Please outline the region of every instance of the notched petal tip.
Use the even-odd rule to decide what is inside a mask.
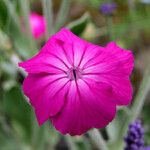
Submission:
[[[27,72],[26,70],[25,63],[26,62],[20,62],[19,61],[18,66],[22,68]]]
[[[71,30],[65,27],[64,27],[58,32],[65,32],[63,31],[67,32],[71,32],[72,34]]]
[[[112,41],[108,43],[106,46],[107,49],[109,49],[109,50],[118,50],[119,51],[120,50],[120,51],[128,51],[128,50],[125,49],[120,47],[115,41]],[[129,51],[130,51],[130,50]]]
[[[27,62],[19,62],[18,65],[19,67],[24,68],[25,67],[25,63]]]
[[[132,50],[124,49],[117,45],[115,41],[114,43],[113,41],[109,43],[108,43],[106,47],[107,50],[115,56],[113,57],[117,56],[116,57],[119,61],[124,63],[125,68],[128,73],[128,75],[130,75],[134,67],[134,55]]]
[[[70,30],[66,28],[62,28],[62,29],[51,37],[51,39],[58,39],[63,41],[67,43],[69,43],[80,42],[84,40],[82,39],[81,39],[77,36]]]
[[[110,42],[105,46],[109,48],[113,48],[117,46],[116,42],[112,41]]]
[[[18,65],[20,67],[22,67],[23,62],[19,62]]]
[[[19,62],[18,65],[20,67],[26,71],[28,74],[28,71],[26,67],[26,61],[24,62]]]
[[[66,28],[62,28],[60,31],[53,35],[55,36],[53,37],[57,36],[55,37],[59,36],[57,37],[64,36],[64,38],[65,38],[65,35],[67,38],[67,34],[69,36],[74,34],[71,32],[72,31]],[[63,40],[67,40],[65,39],[63,39]]]

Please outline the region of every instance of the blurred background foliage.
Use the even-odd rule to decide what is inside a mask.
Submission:
[[[21,88],[22,81],[26,75],[24,71],[18,68],[18,62],[29,58],[36,54],[40,48],[46,41],[46,37],[47,37],[56,32],[63,26],[70,28],[74,33],[83,38],[94,43],[103,45],[112,40],[116,41],[121,47],[128,49],[132,49],[135,56],[135,68],[131,78],[132,80],[134,91],[134,96],[136,96],[142,82],[143,81],[150,84],[150,73],[145,74],[149,64],[150,66],[150,1],[146,3],[141,0],[114,0],[117,6],[117,8],[110,14],[105,14],[100,11],[100,6],[105,2],[113,2],[110,0],[56,0],[51,1],[53,5],[46,10],[45,3],[47,0],[1,0],[0,3],[0,150],[51,150],[55,149],[62,150],[74,149],[84,150],[101,149],[96,146],[94,142],[90,139],[88,134],[82,135],[84,136],[70,138],[69,136],[62,136],[51,126],[49,122],[41,127],[38,126],[33,112],[27,99],[23,94]],[[115,120],[105,129],[101,130],[102,135],[112,150],[122,150],[123,139],[124,135],[121,134],[126,120],[130,115],[129,110],[131,106],[124,109],[120,108]],[[30,27],[29,16],[32,11],[42,15],[44,13],[47,18],[52,18],[46,23],[49,25],[47,29],[47,35],[35,40],[31,33]],[[141,98],[143,98],[143,102],[140,113],[138,117],[142,119],[145,129],[145,145],[150,145],[150,100],[147,86],[147,93],[144,93],[145,89],[145,83],[143,86],[144,89],[141,93]],[[26,32],[23,31],[22,24],[23,19]]]

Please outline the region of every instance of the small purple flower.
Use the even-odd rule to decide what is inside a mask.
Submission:
[[[136,120],[136,121],[130,124],[128,128],[128,133],[126,137],[125,136],[126,148],[125,146],[124,150],[139,150],[143,149],[144,143],[144,129],[141,124],[141,121],[140,120]]]
[[[100,11],[104,14],[108,15],[112,14],[113,11],[117,8],[117,4],[113,2],[111,3],[103,3],[100,7]]]

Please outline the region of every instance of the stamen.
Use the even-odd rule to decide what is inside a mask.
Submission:
[[[73,74],[75,81],[76,79],[76,71],[77,70],[73,69]]]
[[[82,74],[83,74],[82,70],[79,68],[70,68],[67,73],[68,78],[71,80],[79,80],[77,79],[82,78]]]

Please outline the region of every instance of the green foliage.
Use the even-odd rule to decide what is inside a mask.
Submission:
[[[7,117],[9,121],[13,124],[20,126],[21,129],[24,133],[26,137],[30,137],[29,136],[31,133],[31,110],[30,106],[27,102],[27,101],[23,95],[22,91],[20,86],[19,85],[15,87],[14,87],[8,91],[7,90],[4,94],[3,101],[3,109],[4,113]],[[20,109],[23,112],[21,113],[20,114]]]
[[[82,17],[81,15],[81,19],[80,17],[79,19],[74,21],[67,25],[69,26],[67,26],[70,30],[71,28],[71,31],[77,35],[81,35],[85,29],[86,27],[86,26],[90,20],[90,17],[88,13],[85,13]]]
[[[150,108],[149,110],[150,105],[149,102],[146,106],[145,104],[142,114],[144,123],[145,131],[145,143],[146,145],[150,145],[150,131],[149,133],[150,129],[150,125],[149,127],[150,123],[150,118],[149,120]]]
[[[17,14],[17,8],[12,1],[8,0],[4,0],[4,3],[2,0],[2,4],[0,1],[0,3],[5,9],[7,16],[5,16],[5,19],[1,18],[6,22],[3,22],[4,25],[2,27],[3,31],[7,34],[12,42],[14,50],[16,50],[17,53],[24,58],[28,58],[35,54],[36,50],[35,48],[33,51],[32,45],[31,45],[29,40],[30,40],[27,35],[25,31],[23,31],[23,26],[20,14]]]
[[[6,19],[8,16],[7,9],[3,1],[1,1],[0,4],[0,28],[4,28],[7,23],[7,19]]]
[[[28,3],[29,2],[37,3],[36,0],[31,1],[15,0],[1,0],[0,3],[0,150],[41,150],[54,149],[61,137],[59,133],[53,128],[49,122],[41,127],[38,126],[35,116],[30,105],[27,101],[27,99],[22,92],[21,85],[24,75],[23,70],[19,70],[17,66],[18,61],[22,61],[31,57],[37,52],[38,46],[41,47],[43,40],[35,41],[31,34],[29,22],[29,14],[33,6]],[[58,4],[53,4],[46,0],[43,0],[44,12],[48,21],[48,29],[47,38],[53,33],[59,30],[64,25],[77,35],[80,36],[97,44],[104,44],[113,39],[123,47],[133,49],[136,57],[145,53],[147,48],[146,41],[150,39],[149,32],[150,22],[149,5],[142,5],[138,1],[134,2],[136,9],[131,10],[127,1],[116,0],[118,7],[115,13],[110,16],[110,22],[107,22],[107,16],[100,14],[99,9],[100,4],[109,0],[104,1],[100,0],[68,0],[62,0],[62,3],[58,6],[54,6]],[[95,140],[97,145],[102,142],[102,144],[112,150],[121,150],[123,147],[123,139],[129,122],[137,117],[137,113],[142,118],[146,132],[145,135],[145,144],[150,146],[150,128],[149,126],[150,122],[149,115],[150,113],[149,104],[145,103],[145,98],[149,87],[148,83],[150,75],[148,70],[145,77],[144,72],[140,72],[144,78],[143,82],[136,81],[138,86],[134,86],[135,91],[138,89],[144,92],[135,92],[135,95],[141,94],[136,100],[130,108],[124,109],[120,108],[114,121],[105,129],[107,134],[108,140],[103,140],[101,135],[97,135]],[[96,147],[88,135],[75,138],[70,138],[63,136],[66,142],[70,147],[70,149],[85,149],[90,150]],[[81,17],[80,9],[81,8],[76,8],[81,4],[83,8],[82,12],[86,12]],[[15,56],[19,59],[14,62],[11,59]],[[80,18],[71,22],[68,21],[74,18],[78,18],[80,16]],[[25,28],[24,32],[22,20],[24,20]],[[140,48],[140,52],[136,51]],[[140,85],[142,85],[141,89],[139,89]],[[98,143],[96,139],[100,139]],[[75,9],[72,5],[75,4]],[[75,13],[75,16],[70,16]],[[138,68],[135,64],[136,70]]]

